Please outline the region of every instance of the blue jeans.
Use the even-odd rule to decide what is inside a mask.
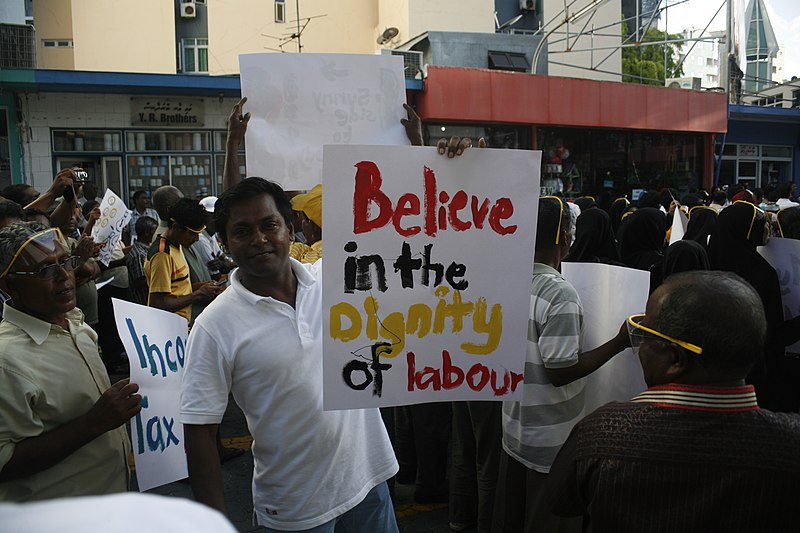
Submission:
[[[360,503],[350,510],[326,523],[310,529],[299,531],[293,533],[400,533],[396,522],[394,510],[386,482],[382,482],[373,488]],[[281,530],[271,529],[267,527],[265,533],[281,533]]]

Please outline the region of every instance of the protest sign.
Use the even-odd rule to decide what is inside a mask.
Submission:
[[[649,272],[618,266],[595,263],[562,263],[562,274],[578,291],[584,310],[584,326],[581,350],[585,352],[594,349],[614,337],[627,317],[633,314],[644,313],[649,292]],[[646,389],[641,364],[630,348],[626,349],[587,377],[586,388],[586,415],[610,401],[627,401]]]
[[[521,150],[470,150],[452,160],[438,154],[435,148],[411,147],[325,146],[323,217],[325,232],[323,295],[324,409],[340,409],[413,404],[438,401],[518,399],[521,394],[527,334],[541,153]]]
[[[139,392],[142,396],[142,411],[131,420],[131,435],[139,490],[142,491],[186,478],[188,474],[184,445],[183,427],[179,420],[180,390],[188,331],[188,322],[177,314],[120,300],[113,299],[115,317],[118,331],[129,358],[131,382],[139,384]]]
[[[109,189],[107,189],[100,206],[101,216],[96,222],[92,231],[92,237],[96,243],[106,243],[101,249],[97,260],[108,266],[115,246],[122,239],[122,232],[129,222],[131,214],[122,199]]]
[[[246,164],[249,175],[266,177],[278,181],[287,190],[309,189],[322,180],[322,146],[328,144],[409,145],[408,140],[400,120],[405,117],[405,84],[402,58],[397,56],[325,54],[266,54],[241,54],[240,61],[242,95],[247,97],[246,109],[251,115],[246,134],[247,152]]]
[[[680,208],[680,206],[676,206],[674,211],[669,242],[670,245],[677,241],[682,240],[685,234],[688,223],[688,217]]]
[[[779,280],[785,319],[790,319],[800,315],[800,241],[787,238],[773,238],[764,247],[759,247],[758,251],[770,264],[776,270]],[[786,354],[792,357],[800,357],[800,342],[786,347]]]

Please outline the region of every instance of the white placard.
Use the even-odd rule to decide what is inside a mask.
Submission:
[[[685,234],[688,223],[688,217],[677,205],[674,211],[669,243],[670,245],[677,241],[682,240]]]
[[[101,216],[96,222],[92,231],[92,237],[96,243],[106,243],[101,249],[97,260],[108,266],[115,246],[121,240],[123,230],[128,224],[131,217],[131,213],[126,206],[123,200],[108,188],[100,205]]]
[[[471,149],[453,160],[437,154],[436,148],[414,147],[325,146],[323,213],[325,236],[323,280],[324,334],[324,409],[337,409],[414,404],[437,401],[518,399],[521,395],[527,335],[541,151]]]
[[[780,282],[781,297],[784,311],[784,319],[788,320],[800,315],[800,241],[787,238],[772,238],[765,246],[757,248],[759,252],[765,258],[776,271]],[[794,357],[800,357],[800,342],[786,347],[786,354]]]
[[[139,490],[143,491],[185,478],[188,474],[184,443],[183,425],[179,421],[181,378],[184,366],[185,349],[188,335],[188,321],[177,314],[112,298],[118,332],[129,357],[131,382],[139,384],[139,394],[143,396],[141,412],[131,420],[131,435]]]
[[[246,161],[248,175],[265,177],[280,182],[285,190],[309,189],[322,180],[322,146],[331,144],[409,145],[408,140],[400,120],[405,117],[405,84],[402,58],[398,56],[326,54],[265,54],[240,54],[241,92],[248,99],[244,110],[251,113],[246,135],[247,152]]]
[[[645,312],[650,283],[649,272],[625,267],[595,263],[562,263],[562,274],[577,290],[584,308],[584,325],[581,351],[585,352],[597,347],[613,338],[618,333],[621,326],[628,316]],[[646,389],[641,364],[630,349],[626,349],[586,378],[586,415],[610,401],[627,401]]]

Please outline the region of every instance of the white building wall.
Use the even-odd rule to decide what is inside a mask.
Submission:
[[[24,0],[4,0],[0,2],[0,23],[15,24],[20,25],[25,24],[25,7]]]
[[[51,153],[51,128],[68,128],[73,129],[90,128],[131,129],[130,95],[93,94],[89,95],[66,93],[39,93],[30,95],[23,103],[21,109],[30,131],[30,137],[22,139],[25,182],[30,183],[40,192],[44,192],[50,185],[54,176],[54,157]],[[227,117],[238,99],[220,98],[203,98],[205,102],[205,120],[203,129],[210,130],[225,129]]]
[[[683,64],[683,77],[696,77],[701,79],[701,87],[706,88],[720,87],[722,83],[720,79],[720,46],[719,42],[720,32],[711,32],[704,35],[705,37],[712,36],[716,38],[712,41],[686,41],[681,48],[681,55],[685,57]],[[693,29],[682,32],[686,38],[695,39],[703,35],[702,29]]]

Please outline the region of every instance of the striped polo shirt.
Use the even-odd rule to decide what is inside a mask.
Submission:
[[[155,240],[148,250],[144,268],[149,290],[148,297],[148,306],[150,302],[149,295],[155,293],[166,293],[176,296],[184,296],[192,293],[192,287],[189,268],[181,247],[172,243],[162,235]],[[191,322],[191,304],[176,312]]]
[[[553,386],[546,375],[545,368],[564,368],[578,363],[583,325],[583,308],[576,290],[554,268],[535,262],[532,280],[531,298],[522,402],[503,402],[503,447],[508,454],[527,467],[541,473],[548,473],[556,455],[575,425],[585,415],[585,377],[561,387]]]

